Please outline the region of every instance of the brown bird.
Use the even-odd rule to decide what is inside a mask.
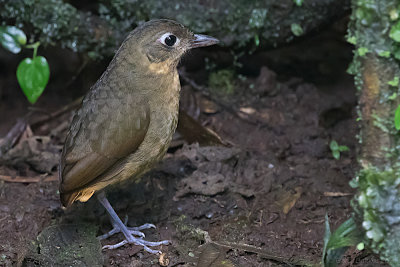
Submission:
[[[80,108],[76,113],[70,126],[63,150],[59,169],[60,183],[60,198],[63,205],[67,207],[77,200],[85,202],[96,192],[99,200],[111,217],[113,230],[98,238],[102,239],[119,232],[123,233],[126,239],[117,244],[103,247],[111,249],[120,247],[127,243],[141,245],[149,253],[159,253],[149,247],[168,243],[168,241],[152,242],[143,240],[144,234],[139,230],[156,227],[150,223],[139,227],[127,227],[116,214],[106,197],[103,188],[130,178],[137,179],[151,168],[166,152],[177,125],[180,85],[177,67],[181,57],[192,48],[213,45],[219,41],[212,37],[193,33],[179,23],[169,20],[152,20],[138,27],[130,33],[116,53],[108,68],[86,95]]]

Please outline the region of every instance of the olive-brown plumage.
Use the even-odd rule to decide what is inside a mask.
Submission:
[[[111,184],[130,178],[137,178],[151,168],[166,152],[177,124],[180,84],[176,67],[182,55],[190,48],[215,44],[217,40],[207,36],[195,35],[180,24],[169,20],[155,20],[146,23],[132,31],[120,47],[107,69],[84,98],[82,105],[73,118],[65,143],[61,159],[60,170],[60,197],[64,206],[70,206],[75,200],[86,201],[96,192]]]

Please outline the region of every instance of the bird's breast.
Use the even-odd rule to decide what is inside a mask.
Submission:
[[[162,159],[166,152],[172,139],[172,137],[177,127],[179,107],[179,97],[180,87],[178,74],[177,73],[169,83],[164,83],[164,87],[160,89],[157,95],[154,95],[148,99],[150,108],[150,121],[148,130],[142,143],[137,150],[129,156],[126,164],[125,173],[120,177],[123,179],[129,178],[133,175],[137,177],[149,170],[155,163]]]

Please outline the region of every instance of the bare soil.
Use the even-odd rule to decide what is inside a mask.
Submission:
[[[216,132],[231,147],[204,147],[175,141],[162,163],[136,183],[113,188],[108,193],[110,201],[122,219],[127,215],[131,226],[152,222],[158,228],[145,231],[147,240],[172,240],[170,245],[160,247],[163,259],[145,252],[138,246],[128,245],[115,250],[101,251],[104,266],[167,266],[198,266],[282,266],[319,264],[322,255],[325,213],[328,215],[333,230],[351,215],[350,201],[355,193],[348,184],[357,171],[356,154],[356,93],[352,78],[344,72],[351,59],[351,49],[335,36],[323,35],[282,49],[258,53],[243,59],[242,75],[247,78],[237,81],[235,94],[223,97],[215,96],[210,99],[183,82],[182,106],[203,124]],[[67,209],[61,208],[57,190],[58,182],[54,180],[23,183],[0,181],[0,265],[11,266],[22,264],[28,266],[39,266],[41,262],[30,259],[32,242],[42,230],[51,225],[88,224],[99,229],[95,232],[98,236],[111,229],[107,215],[95,198]],[[36,107],[49,112],[67,104],[85,91],[101,72],[101,67],[90,65],[85,68],[91,75],[81,74],[81,78],[65,91],[64,86],[73,76],[80,63],[80,59],[67,51],[43,51],[51,59],[55,55],[62,54],[58,61],[66,60],[68,67],[54,67],[51,83]],[[16,121],[27,112],[26,103],[15,81],[13,64],[6,64],[4,60],[17,61],[1,53],[0,100],[0,136],[4,136]],[[60,149],[72,112],[33,130],[33,136],[50,136],[51,149]],[[349,250],[340,266],[384,266],[373,255],[355,250]],[[0,165],[0,175],[12,177],[19,176],[35,178],[43,174],[28,164],[21,162],[13,166]],[[329,146],[331,139],[349,147],[349,152],[342,153],[339,161],[333,158]],[[201,85],[207,85],[204,65],[195,70],[188,68],[187,75]],[[191,55],[192,60],[203,60],[204,55],[214,58],[224,57],[212,50]],[[102,245],[118,243],[122,237],[118,234],[102,242]],[[67,125],[55,132],[49,133],[63,123]],[[49,176],[57,176],[54,167]],[[53,66],[57,65],[57,60],[53,59]]]

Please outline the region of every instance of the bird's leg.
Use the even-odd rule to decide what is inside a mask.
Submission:
[[[131,234],[141,237],[145,238],[145,234],[142,232],[139,231],[146,229],[155,228],[156,228],[154,224],[147,223],[138,227],[127,227],[127,228]],[[105,239],[113,235],[121,232],[121,231],[115,220],[110,216],[110,220],[114,228],[105,234],[97,237],[100,241],[101,240]],[[124,221],[124,225],[127,226],[128,221],[128,217],[127,214]]]
[[[162,253],[159,251],[148,248],[152,246],[166,245],[170,242],[166,240],[157,242],[144,241],[144,235],[140,230],[151,228],[155,228],[154,224],[145,224],[141,226],[137,227],[127,227],[127,216],[124,224],[121,220],[116,213],[107,199],[104,192],[98,193],[98,199],[105,208],[110,216],[113,229],[109,232],[103,235],[98,237],[100,240],[108,237],[116,233],[121,232],[123,233],[126,239],[121,242],[114,245],[107,245],[102,248],[114,249],[122,246],[126,244],[134,244],[142,246],[148,252],[153,254]],[[140,236],[135,238],[133,235]]]

